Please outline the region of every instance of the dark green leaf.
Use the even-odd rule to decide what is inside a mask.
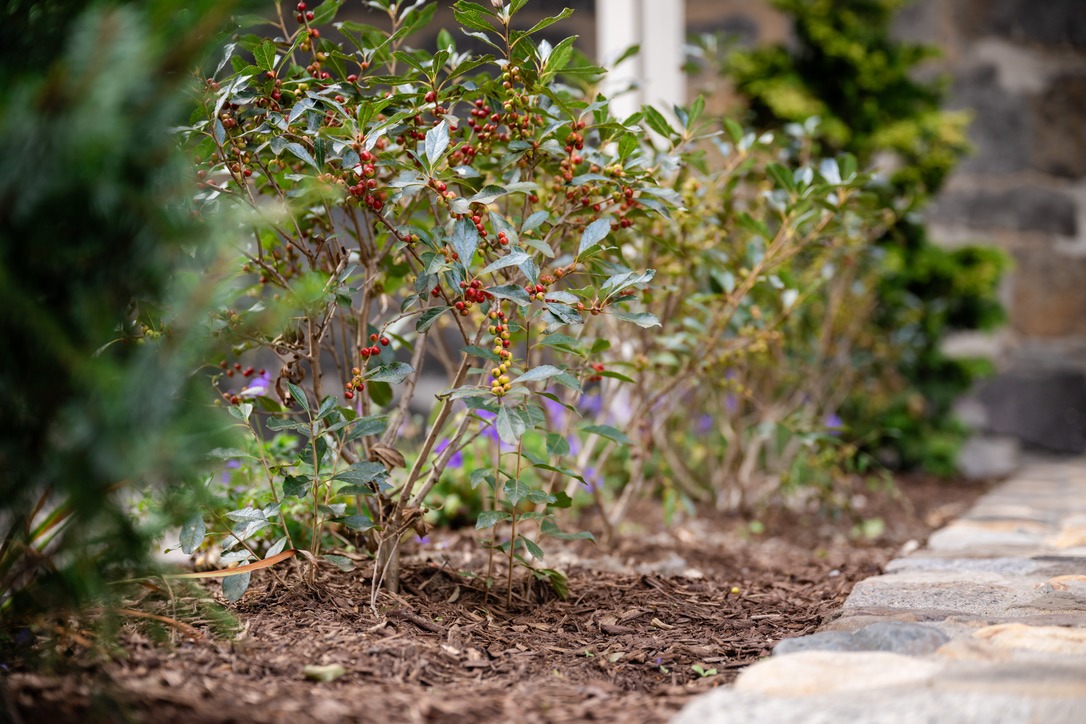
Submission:
[[[311,482],[311,478],[307,476],[292,476],[288,475],[284,480],[283,485],[283,492],[285,496],[300,497],[305,497],[308,493]]]
[[[287,381],[286,385],[293,400],[299,405],[302,410],[308,411],[309,405],[305,392],[299,387],[293,383]]]
[[[394,384],[400,383],[415,370],[408,364],[400,362],[394,362],[389,364],[378,367],[367,373],[365,380],[373,382],[386,382]]]
[[[353,530],[364,532],[372,529],[375,525],[371,519],[365,515],[353,515],[342,518],[338,521],[349,528]]]
[[[534,557],[539,560],[543,560],[544,556],[544,553],[537,543],[524,536],[518,536],[524,545],[527,551]]]
[[[354,423],[350,432],[345,439],[345,442],[351,442],[365,436],[375,435],[383,433],[387,426],[387,415],[372,415],[366,417],[357,419]]]
[[[452,308],[447,306],[427,308],[416,321],[415,327],[417,332],[422,334],[428,331],[442,314]]]
[[[274,70],[275,66],[276,49],[274,44],[269,40],[265,40],[252,51],[257,65],[264,71],[269,71]]]
[[[371,482],[381,474],[386,472],[384,465],[380,463],[367,461],[362,461],[354,464],[334,476],[332,479],[353,484],[363,484]]]

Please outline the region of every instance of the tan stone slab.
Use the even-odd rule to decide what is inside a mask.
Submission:
[[[1069,655],[1086,655],[1086,628],[1076,628],[1052,626],[1031,626],[1019,623],[1008,623],[985,627],[974,632],[974,638],[988,642],[998,648],[1009,649],[1022,649],[1039,652]]]
[[[886,652],[837,652],[807,651],[764,660],[746,669],[735,683],[735,690],[778,696],[807,696],[898,687],[923,687],[941,672],[944,666],[941,662]]]

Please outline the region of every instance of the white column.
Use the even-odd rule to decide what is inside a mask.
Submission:
[[[601,90],[612,99],[612,112],[621,118],[627,117],[646,103],[652,103],[663,110],[686,103],[686,80],[682,70],[685,35],[685,15],[684,0],[596,0],[597,44],[597,63],[611,70]],[[614,69],[614,61],[631,45],[640,45],[641,52]],[[632,83],[637,85],[635,92],[623,93]]]

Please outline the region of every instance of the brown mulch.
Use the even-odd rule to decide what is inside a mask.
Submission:
[[[733,680],[742,668],[768,654],[779,639],[812,633],[839,609],[855,582],[876,574],[909,541],[922,542],[929,532],[965,510],[984,487],[913,479],[899,484],[905,500],[869,494],[854,501],[866,518],[881,517],[884,531],[874,540],[848,536],[852,522],[778,511],[761,517],[765,532],[752,535],[747,521],[710,515],[664,527],[646,505],[640,526],[607,550],[584,542],[560,546],[548,540],[546,564],[568,571],[570,596],[560,601],[549,588],[518,573],[513,605],[505,607],[504,576],[490,599],[480,589],[487,558],[466,532],[442,537],[408,555],[401,595],[381,597],[379,618],[370,610],[366,563],[353,573],[324,568],[316,586],[282,585],[266,572],[255,575],[252,587],[233,609],[241,627],[235,638],[215,638],[209,626],[196,624],[204,637],[194,641],[175,631],[173,644],[155,642],[134,622],[121,631],[122,655],[92,665],[78,641],[66,641],[68,664],[62,676],[12,670],[2,684],[6,696],[0,715],[16,721],[264,722],[355,721],[408,722],[664,722],[695,695]],[[347,672],[328,684],[305,679],[303,666],[340,664]],[[172,603],[180,613],[197,602],[182,597]],[[166,603],[155,611],[168,615],[173,609]],[[214,582],[205,595],[219,596]]]

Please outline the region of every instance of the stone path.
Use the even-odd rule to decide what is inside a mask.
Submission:
[[[933,534],[925,548],[890,563],[885,574],[857,583],[839,616],[814,635],[779,642],[772,656],[748,668],[732,687],[724,687],[697,699],[681,711],[672,724],[729,724],[785,722],[888,724],[920,722],[1086,724],[1086,458],[1030,461],[1020,472],[980,499],[965,516]]]

